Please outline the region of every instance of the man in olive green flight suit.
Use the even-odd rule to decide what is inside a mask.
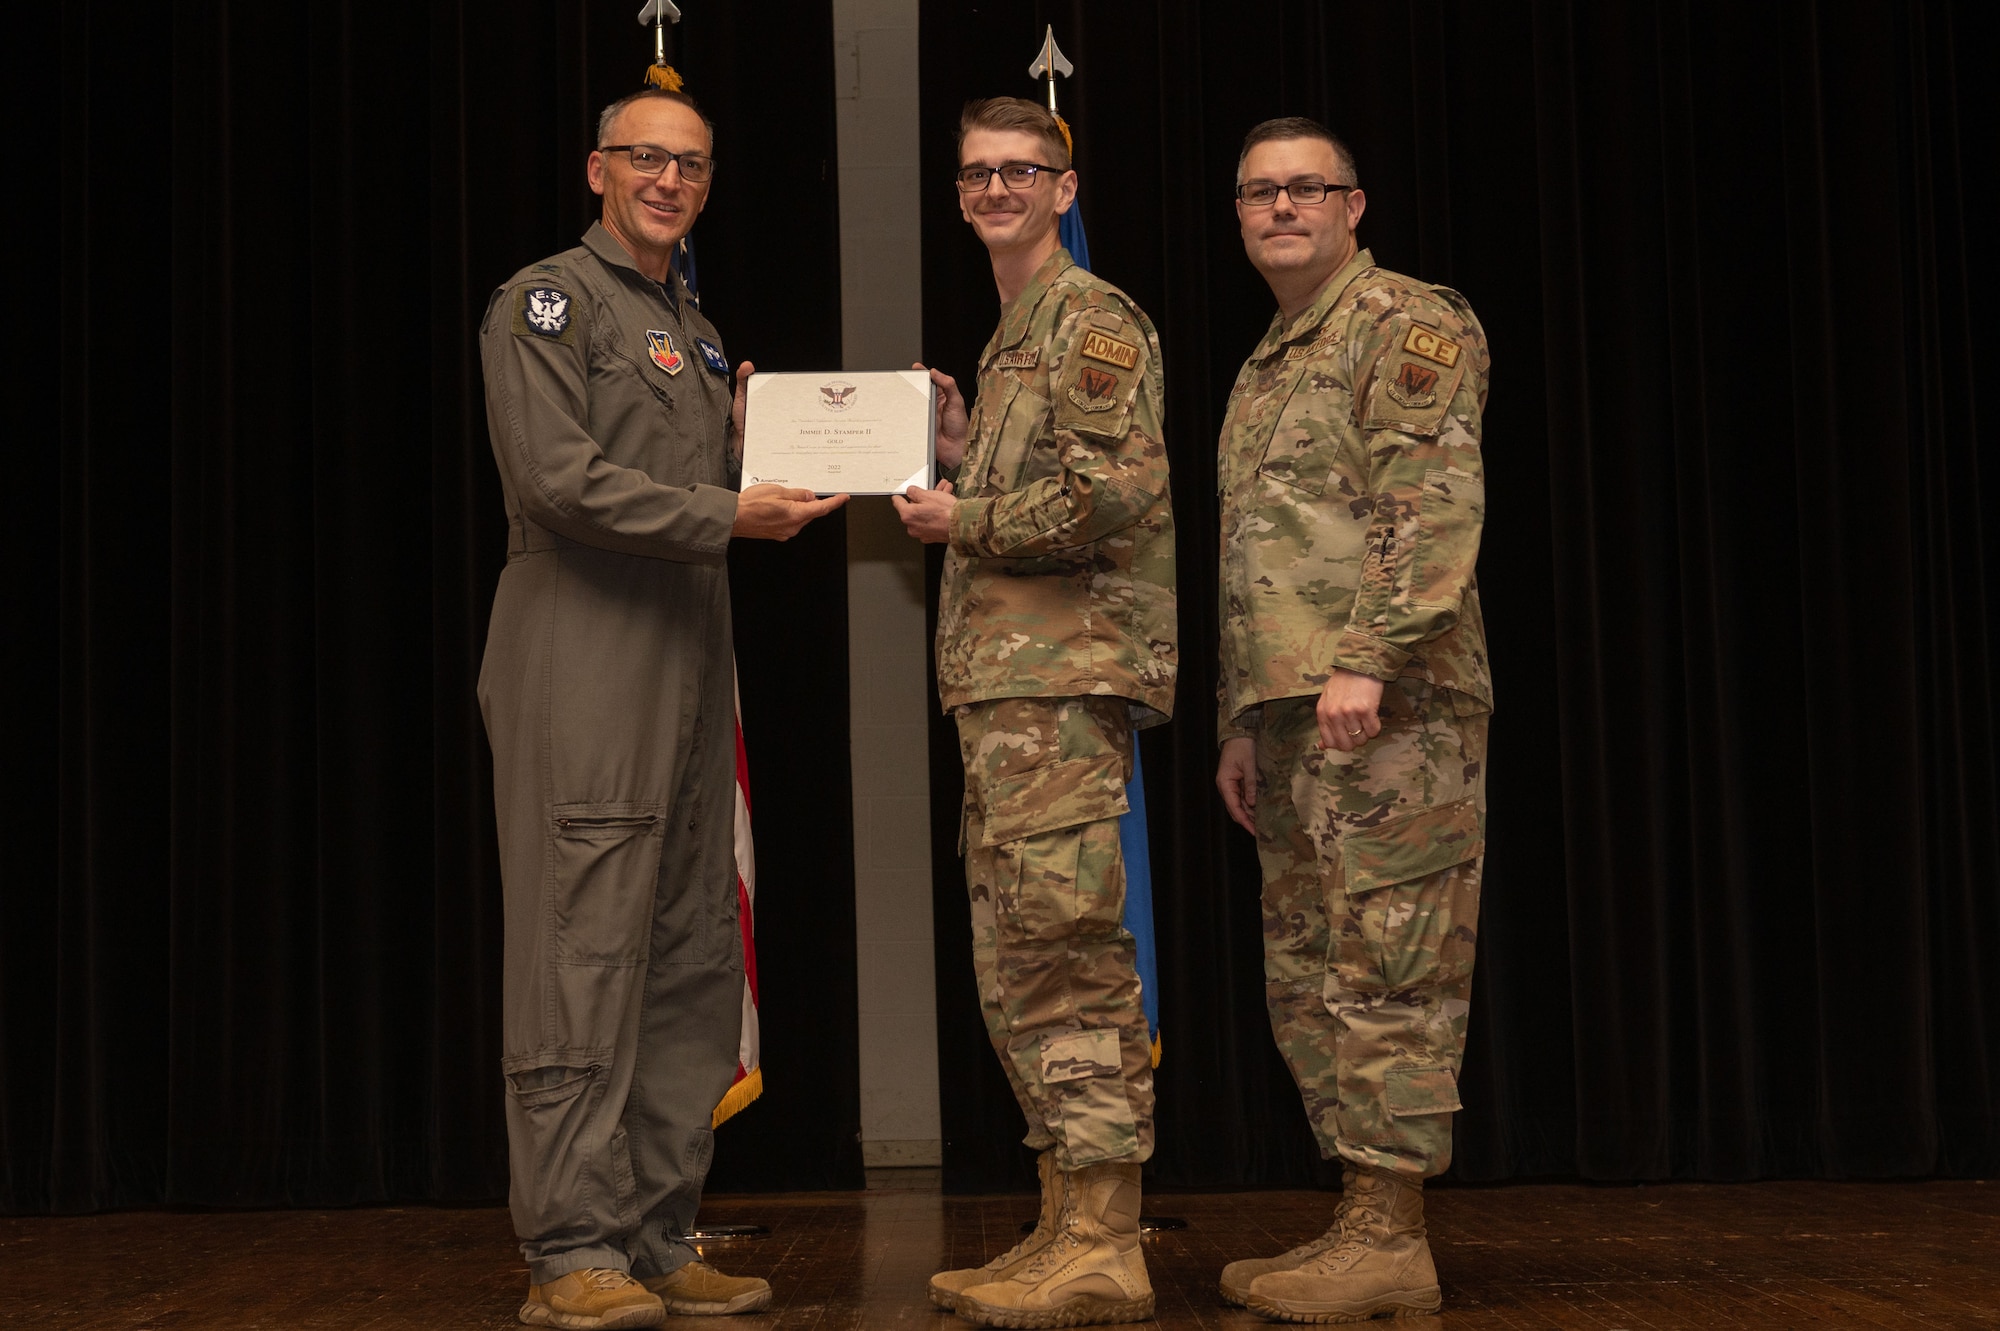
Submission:
[[[521,1321],[581,1328],[653,1326],[674,1313],[742,1312],[769,1302],[767,1283],[723,1276],[698,1261],[687,1240],[712,1152],[711,1114],[734,1075],[743,980],[733,853],[733,668],[725,552],[732,535],[783,539],[842,501],[768,485],[736,493],[741,407],[718,336],[668,264],[705,204],[714,167],[711,130],[687,96],[648,90],[606,109],[587,173],[604,209],[579,246],[521,271],[494,295],[480,333],[489,425],[509,522],[508,559],[496,595],[478,692],[493,753],[504,906],[503,1048],[513,1216],[531,1278]]]
[[[938,455],[949,466],[964,460],[960,482],[896,499],[911,534],[948,545],[936,645],[941,702],[957,719],[966,774],[963,832],[978,988],[989,1034],[1029,1123],[1027,1143],[1042,1152],[1043,1221],[1024,1242],[981,1268],[941,1273],[930,1284],[934,1301],[981,1325],[1079,1325],[1146,1318],[1154,1303],[1138,1241],[1139,1166],[1153,1151],[1151,1048],[1130,936],[1122,926],[1124,876],[1118,829],[1134,760],[1133,729],[1168,719],[1177,668],[1173,525],[1161,423],[1160,346],[1150,321],[1122,292],[1075,266],[1057,240],[1057,217],[1073,203],[1076,184],[1063,131],[1043,107],[1006,97],[968,106],[960,128],[960,210],[988,248],[1002,304],[1001,325],[981,356],[976,408],[969,416],[952,380],[932,371],[944,394]]]
[[[1353,233],[1366,205],[1349,151],[1314,121],[1287,118],[1253,128],[1238,167],[1237,211],[1247,254],[1276,296],[1280,312],[1236,380],[1221,433],[1221,759],[1216,780],[1231,816],[1256,836],[1263,869],[1267,998],[1275,1039],[1293,1073],[1323,1153],[1345,1163],[1344,1201],[1326,1236],[1278,1257],[1233,1262],[1221,1274],[1224,1298],[1283,1321],[1343,1321],[1435,1311],[1441,1298],[1422,1219],[1422,1181],[1448,1166],[1476,938],[1485,820],[1485,747],[1492,692],[1474,570],[1483,519],[1482,417],[1490,364],[1484,333],[1462,295],[1376,267]]]

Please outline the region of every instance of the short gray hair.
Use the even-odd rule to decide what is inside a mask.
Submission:
[[[1269,119],[1254,126],[1246,136],[1238,160],[1236,175],[1237,185],[1242,184],[1244,164],[1251,149],[1258,144],[1269,141],[1306,138],[1324,141],[1332,146],[1336,158],[1338,179],[1332,182],[1356,187],[1360,184],[1354,155],[1345,143],[1316,121],[1309,118],[1296,116]]]
[[[704,124],[710,140],[709,153],[714,153],[715,126],[702,111],[695,99],[687,93],[648,86],[619,98],[607,106],[599,116],[594,144],[599,148],[606,144],[610,128],[622,111],[634,103],[649,99],[660,99],[683,105],[694,111]]]

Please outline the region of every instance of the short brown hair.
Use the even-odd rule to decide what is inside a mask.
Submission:
[[[1339,178],[1331,183],[1359,186],[1358,173],[1354,156],[1345,143],[1316,121],[1309,118],[1296,116],[1270,119],[1255,125],[1246,136],[1239,157],[1236,183],[1241,184],[1244,164],[1251,149],[1258,144],[1269,141],[1305,138],[1321,140],[1331,145],[1336,157]]]
[[[1071,154],[1063,133],[1052,113],[1036,102],[1018,97],[998,97],[966,103],[958,129],[957,150],[961,153],[967,135],[975,130],[1030,133],[1042,140],[1048,159],[1045,164],[1065,171],[1071,168]]]
[[[687,93],[649,86],[623,96],[607,106],[599,115],[595,144],[599,147],[604,146],[611,126],[623,110],[634,103],[648,99],[660,99],[683,105],[694,111],[704,124],[710,140],[709,152],[713,154],[715,141],[715,128],[693,97]]]

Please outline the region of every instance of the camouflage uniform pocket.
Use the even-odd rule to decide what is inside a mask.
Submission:
[[[1330,963],[1342,987],[1357,994],[1438,988],[1470,975],[1476,941],[1480,856],[1484,849],[1476,798],[1469,797],[1371,828],[1350,831],[1341,839],[1342,880],[1347,902],[1347,918],[1338,930]]]
[[[1132,747],[1127,705],[1121,698],[1085,698],[1005,698],[961,708],[957,716],[966,771],[968,807],[977,809],[981,846],[991,847],[1052,831],[1120,816],[1130,807],[1124,789]]]
[[[1268,443],[1259,470],[1263,475],[1315,496],[1323,495],[1352,425],[1352,397],[1331,376],[1317,371],[1302,371]]]
[[[1008,390],[1003,411],[1000,417],[990,463],[978,494],[988,496],[1012,493],[1035,479],[1038,471],[1046,469],[1053,475],[1053,437],[1047,425],[1050,402],[1017,379]],[[1038,460],[1034,455],[1044,442],[1049,444],[1046,457]]]
[[[1478,856],[1484,850],[1475,798],[1469,797],[1367,828],[1350,830],[1340,839],[1345,890],[1351,897],[1421,878]]]
[[[1385,1074],[1385,1098],[1391,1117],[1417,1116],[1453,1112],[1462,1108],[1453,1071],[1447,1067],[1393,1068]]]
[[[1060,761],[986,785],[981,844],[992,846],[1085,823],[1120,817],[1129,807],[1125,788],[1124,765],[1118,753]]]
[[[1457,470],[1433,469],[1425,472],[1418,517],[1417,540],[1404,583],[1409,601],[1420,605],[1457,607],[1466,587],[1471,586],[1484,514],[1484,490],[1482,481]]]
[[[1123,1075],[1118,1031],[1108,1028],[1056,1031],[1041,1037],[1041,1080],[1060,1116],[1063,1141],[1069,1168],[1080,1168],[1105,1160],[1129,1157],[1138,1145],[1136,1124]]]

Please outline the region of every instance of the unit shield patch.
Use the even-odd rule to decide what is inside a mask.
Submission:
[[[1117,375],[1085,366],[1080,372],[1075,384],[1068,392],[1069,400],[1080,409],[1087,412],[1111,411],[1118,403],[1119,381]]]
[[[534,287],[524,289],[521,319],[528,329],[538,335],[551,338],[560,338],[568,331],[571,320],[571,296],[559,288],[549,287]]]
[[[1398,374],[1385,390],[1397,403],[1407,408],[1418,409],[1433,406],[1436,401],[1435,387],[1439,378],[1438,371],[1423,367],[1412,361],[1405,361],[1399,368]]]
[[[670,375],[677,375],[684,367],[684,358],[674,346],[669,332],[662,330],[647,330],[646,341],[650,358],[655,365]]]

